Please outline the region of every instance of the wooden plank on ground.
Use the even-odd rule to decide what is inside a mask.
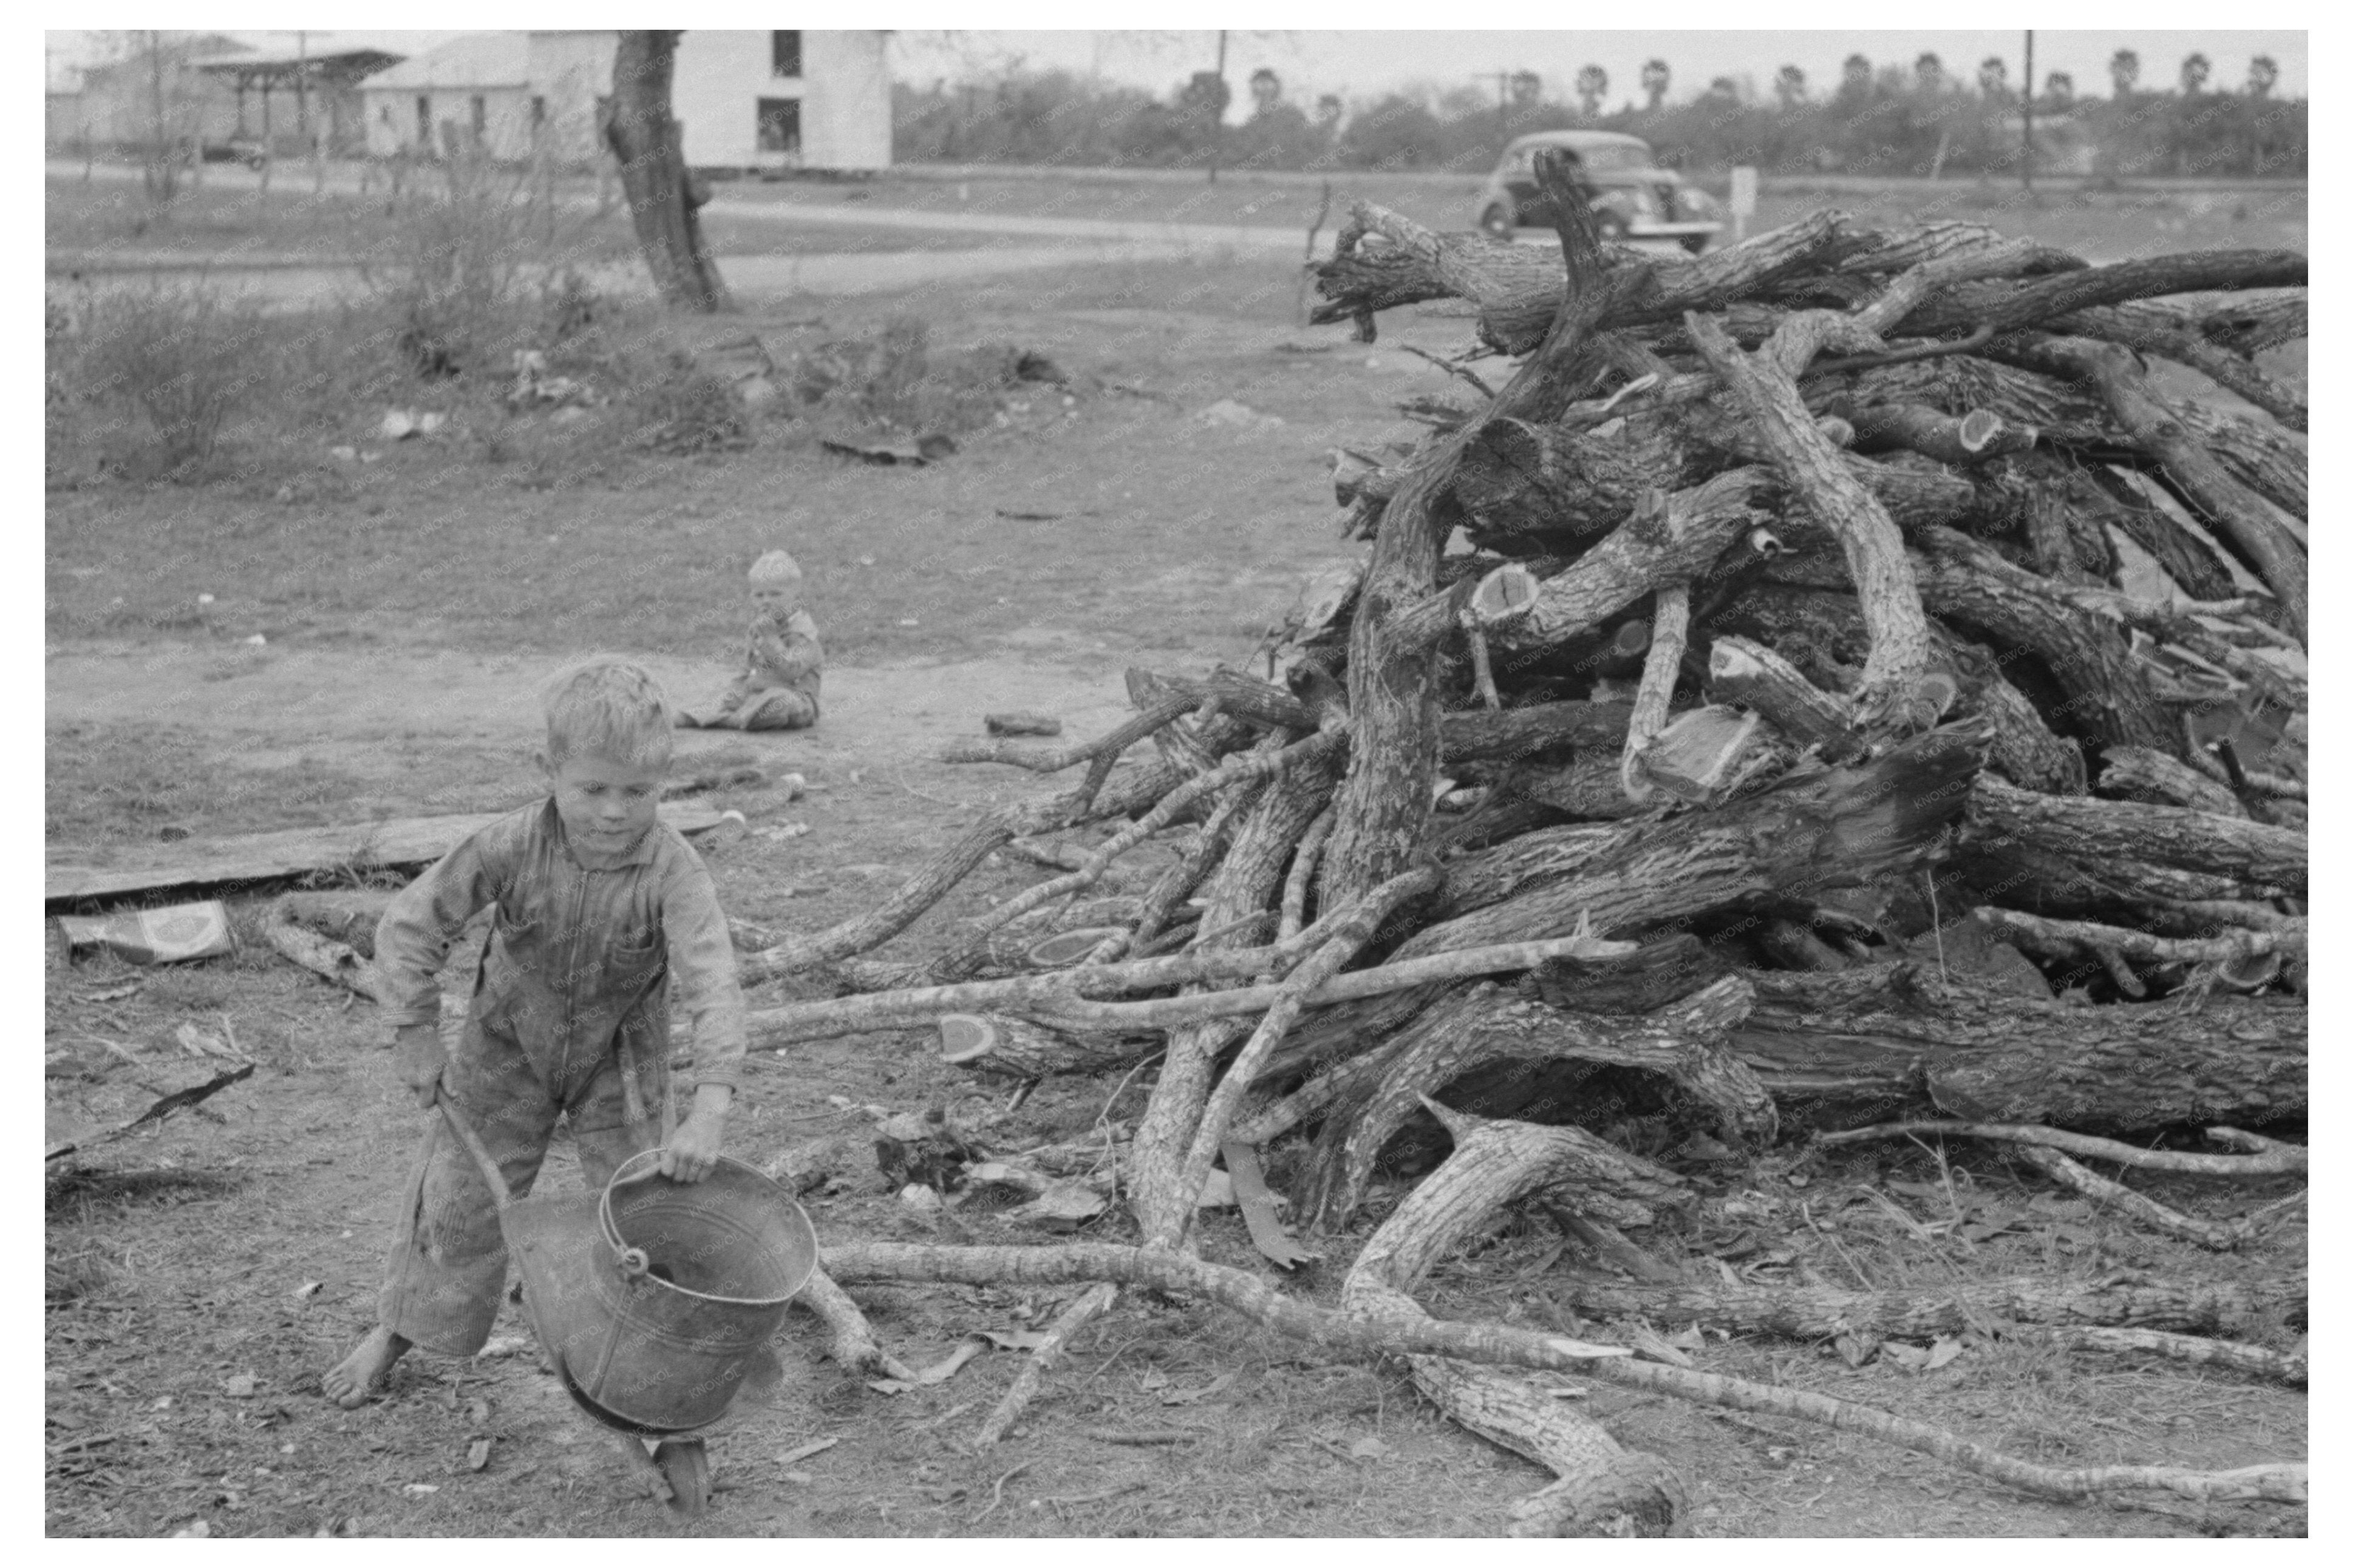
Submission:
[[[46,866],[45,901],[49,904],[167,889],[207,888],[236,882],[289,878],[341,866],[358,868],[422,866],[438,858],[467,836],[505,814],[491,813],[398,818],[212,839],[193,838],[168,845],[124,843],[101,847],[50,846]],[[664,803],[659,809],[660,820],[687,835],[705,831],[723,819],[721,812],[689,803]]]

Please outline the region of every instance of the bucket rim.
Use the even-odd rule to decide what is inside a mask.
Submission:
[[[693,1300],[733,1307],[768,1308],[786,1305],[805,1289],[821,1263],[815,1226],[798,1202],[767,1173],[744,1161],[723,1154],[714,1158],[714,1166],[725,1165],[752,1175],[774,1190],[807,1240],[807,1266],[790,1289],[775,1297],[731,1297],[699,1291],[665,1279],[655,1281],[664,1288]],[[622,1162],[608,1180],[598,1200],[598,1219],[603,1237],[617,1263],[632,1247],[618,1232],[613,1211],[614,1190],[646,1179],[649,1171],[631,1172],[630,1167],[642,1162],[659,1160],[661,1149],[644,1150]]]

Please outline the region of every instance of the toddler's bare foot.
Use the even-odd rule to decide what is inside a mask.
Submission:
[[[357,1408],[379,1387],[392,1364],[411,1348],[411,1342],[380,1325],[364,1338],[343,1361],[322,1375],[322,1390],[326,1396],[344,1408]]]

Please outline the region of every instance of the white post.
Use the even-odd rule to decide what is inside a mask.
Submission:
[[[1747,223],[1757,208],[1757,170],[1753,166],[1742,165],[1732,168],[1728,206],[1733,221],[1733,240],[1736,244],[1746,237]]]

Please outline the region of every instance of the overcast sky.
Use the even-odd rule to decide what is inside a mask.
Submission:
[[[1834,85],[1843,58],[1859,50],[1877,63],[1909,62],[1925,50],[1938,53],[1949,71],[1967,79],[1987,55],[2001,55],[2015,83],[2024,73],[2021,31],[1690,30],[1402,31],[1300,29],[1230,33],[1227,73],[1237,85],[1235,116],[1248,108],[1239,84],[1261,65],[1276,70],[1295,100],[1331,90],[1362,97],[1409,84],[1495,89],[1495,72],[1531,68],[1544,77],[1547,97],[1567,100],[1578,68],[1598,63],[1610,77],[1609,107],[1640,96],[1640,66],[1654,55],[1670,63],[1675,100],[1692,96],[1716,75],[1746,76],[1765,93],[1781,64],[1797,64],[1817,91]],[[1162,92],[1216,60],[1216,34],[1210,31],[942,30],[902,27],[892,43],[893,74],[911,85],[989,74],[1018,57],[1033,66],[1059,66]],[[2079,92],[2107,93],[2106,61],[2119,47],[2139,52],[2144,87],[2171,87],[2182,58],[2195,49],[2211,58],[2214,87],[2240,88],[2251,56],[2266,52],[2277,61],[2284,95],[2306,93],[2308,37],[2303,31],[2188,30],[2040,30],[2035,37],[2037,79],[2056,69],[2072,73]],[[539,5],[487,18],[519,26],[635,20],[603,16],[593,0],[559,11]],[[1035,5],[966,4],[954,19],[1037,20]],[[92,35],[54,31],[47,36],[52,58],[78,59],[89,54]],[[450,13],[438,4],[414,0],[401,19],[426,22],[477,19],[481,11]],[[916,14],[945,7],[886,2],[869,20],[900,22],[946,19]],[[1709,0],[1685,0],[1679,15],[1754,15],[1718,7]],[[259,21],[322,20],[263,3]],[[1507,19],[1535,9],[1504,0],[1482,13]],[[442,31],[410,33],[419,49],[454,35]],[[2166,18],[2168,6],[2145,3],[2127,14]],[[1810,17],[1857,8],[1809,4]],[[1334,7],[1316,5],[1311,20],[1332,20]],[[1155,6],[1123,6],[1124,14],[1147,13]],[[379,19],[346,14],[347,23]]]

